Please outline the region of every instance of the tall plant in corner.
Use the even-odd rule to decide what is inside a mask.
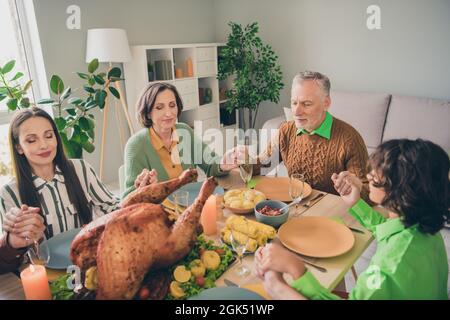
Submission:
[[[38,101],[38,104],[51,104],[55,112],[55,121],[67,154],[71,158],[81,158],[84,150],[91,153],[95,150],[94,142],[95,136],[95,119],[92,110],[97,107],[104,108],[109,91],[115,98],[120,99],[120,94],[115,88],[111,86],[111,83],[122,80],[121,75],[121,70],[117,67],[109,69],[108,73],[101,72],[96,74],[99,64],[98,59],[93,59],[88,66],[88,73],[77,72],[77,75],[86,82],[83,86],[85,98],[75,97],[71,97],[72,93],[71,87],[65,87],[62,79],[56,75],[52,76],[50,82],[50,88],[54,97],[51,99],[45,99]]]
[[[248,128],[254,128],[260,103],[264,101],[279,102],[279,97],[280,91],[283,87],[281,67],[277,63],[278,58],[272,49],[270,45],[265,44],[257,34],[259,29],[256,22],[243,27],[237,23],[229,22],[228,24],[231,28],[231,33],[229,34],[226,46],[220,52],[218,69],[218,80],[224,80],[231,76],[233,79],[233,88],[226,91],[227,103],[226,107],[229,112],[248,109],[248,127],[242,112],[239,113],[240,117],[241,127],[245,130]]]

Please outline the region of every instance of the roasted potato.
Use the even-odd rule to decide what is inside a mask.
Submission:
[[[187,270],[185,266],[181,265],[175,268],[173,275],[175,280],[181,283],[188,282],[192,276],[191,271]]]
[[[178,299],[183,297],[185,296],[185,292],[183,290],[180,286],[180,283],[176,281],[172,281],[170,285],[170,292],[173,297]]]
[[[190,270],[193,276],[196,277],[204,276],[206,271],[205,265],[203,263],[200,259],[196,259],[192,261],[189,266],[190,266]]]
[[[220,255],[216,252],[211,250],[207,250],[205,251],[204,251],[201,257],[201,260],[206,268],[206,269],[211,270],[215,270],[219,267],[221,260]]]

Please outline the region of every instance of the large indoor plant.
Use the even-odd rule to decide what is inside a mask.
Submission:
[[[272,49],[270,45],[264,44],[262,40],[258,36],[258,25],[256,22],[243,27],[237,23],[229,22],[228,24],[231,28],[226,45],[220,52],[219,56],[218,75],[218,80],[224,80],[231,76],[233,80],[233,87],[226,91],[227,105],[227,110],[234,113],[237,108],[239,111],[239,117],[240,127],[244,129],[255,127],[256,118],[260,103],[264,101],[278,102],[280,91],[283,87],[281,67],[276,63],[278,58]],[[246,121],[242,111],[248,109],[248,121]]]
[[[50,88],[52,95],[52,99],[43,99],[37,102],[39,104],[51,104],[54,110],[54,119],[63,142],[65,150],[69,158],[81,158],[84,150],[90,153],[94,151],[95,127],[95,119],[92,113],[93,109],[97,107],[103,109],[105,105],[107,96],[110,93],[119,100],[120,98],[119,92],[110,83],[121,80],[121,70],[116,67],[111,69],[106,73],[97,71],[99,64],[98,60],[94,59],[88,65],[88,73],[77,72],[78,76],[85,81],[83,88],[84,94],[80,97],[73,97],[71,87],[65,87],[63,80],[57,75],[52,76],[50,82]],[[7,80],[7,75],[14,67],[15,61],[13,60],[6,64],[0,71],[0,101],[4,99],[8,98],[7,103],[8,109],[12,111],[22,108],[26,108],[33,104],[27,96],[27,92],[31,85],[31,80],[24,85],[17,81],[24,75],[18,71],[11,79]]]

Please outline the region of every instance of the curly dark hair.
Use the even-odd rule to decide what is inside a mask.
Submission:
[[[449,176],[450,162],[448,154],[440,147],[432,142],[420,139],[414,140],[399,139],[383,142],[369,158],[369,165],[381,178],[380,183],[374,183],[374,186],[384,188],[386,195],[381,204],[388,209],[400,215],[402,222],[407,228],[417,224],[420,232],[428,234],[434,234],[443,228],[450,219],[449,209],[450,205],[450,197],[449,190],[450,183]]]

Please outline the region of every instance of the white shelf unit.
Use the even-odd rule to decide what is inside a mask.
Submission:
[[[143,90],[149,82],[158,81],[169,82],[177,88],[183,102],[184,108],[179,120],[188,124],[193,127],[195,121],[201,121],[203,132],[210,128],[237,128],[237,114],[234,118],[226,115],[222,109],[226,101],[219,96],[220,88],[230,89],[231,81],[217,81],[218,63],[218,51],[223,44],[215,43],[200,43],[198,44],[152,45],[145,45],[131,46],[132,60],[124,64],[124,73],[128,106],[135,129],[140,128],[135,116],[136,112],[136,102]],[[171,71],[164,73],[169,76],[162,79],[156,79],[158,73],[155,67],[155,61],[167,60]],[[211,100],[201,101],[199,94],[200,90],[204,92],[207,87],[211,92]],[[147,68],[148,63],[153,64],[154,79],[149,79]],[[189,74],[188,59],[192,60],[192,74]],[[181,74],[175,70],[181,69],[182,77],[177,77]]]

